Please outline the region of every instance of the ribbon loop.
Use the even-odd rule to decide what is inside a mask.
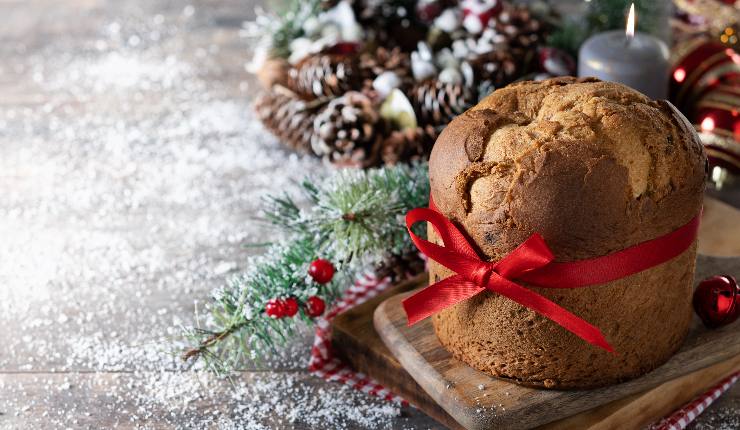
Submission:
[[[527,273],[546,266],[554,260],[554,255],[548,247],[541,235],[535,233],[519,246],[504,258],[496,264],[496,271],[506,278],[517,278]]]

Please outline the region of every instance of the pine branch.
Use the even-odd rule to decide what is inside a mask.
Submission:
[[[407,211],[415,207],[425,206],[428,201],[429,191],[428,178],[425,165],[399,166],[366,171],[344,170],[319,185],[311,181],[304,181],[302,185],[304,191],[313,205],[309,210],[303,212],[297,211],[297,204],[288,196],[270,199],[265,217],[280,228],[300,232],[307,232],[319,238],[327,238],[318,242],[321,253],[334,255],[337,263],[343,265],[376,265],[389,255],[401,255],[411,247],[402,218]]]
[[[285,11],[280,18],[279,23],[272,33],[272,56],[286,58],[290,55],[290,43],[295,39],[304,35],[303,24],[308,17],[316,16],[320,7],[320,0],[291,0],[287,6]]]
[[[267,221],[276,226],[298,233],[304,231],[304,225],[300,221],[301,211],[293,199],[288,194],[284,194],[278,197],[274,196],[268,196],[264,199],[266,207],[264,211],[264,215]]]
[[[285,343],[293,334],[296,321],[300,320],[310,323],[311,319],[302,308],[295,318],[274,319],[263,312],[269,299],[293,297],[303,304],[311,296],[317,296],[329,303],[338,297],[342,276],[337,277],[328,284],[320,286],[307,280],[307,265],[318,257],[313,241],[305,239],[272,247],[266,255],[249,259],[250,269],[244,274],[235,278],[225,287],[214,292],[213,301],[208,308],[213,328],[209,330],[192,329],[185,334],[195,346],[182,354],[185,360],[203,358],[208,366],[218,372],[236,367],[240,357],[254,358]]]
[[[265,306],[270,299],[294,298],[301,304],[305,304],[310,296],[318,296],[330,305],[352,281],[358,271],[370,266],[376,266],[392,257],[399,261],[407,260],[413,249],[406,231],[403,216],[409,209],[427,205],[429,188],[426,163],[410,166],[403,165],[366,171],[346,170],[320,181],[305,180],[301,185],[309,206],[305,209],[290,195],[266,197],[265,219],[272,223],[284,237],[280,245],[271,245],[265,255],[249,259],[247,272],[231,280],[228,285],[215,291],[212,303],[206,308],[209,312],[208,329],[191,329],[185,332],[193,347],[182,354],[185,360],[201,359],[214,371],[222,373],[235,368],[245,359],[258,359],[266,353],[290,341],[298,322],[313,323],[303,307],[294,318],[273,318],[266,315]],[[317,258],[329,259],[338,269],[330,284],[318,285],[307,275],[309,264]]]

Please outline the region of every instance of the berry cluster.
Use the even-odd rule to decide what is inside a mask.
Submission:
[[[272,299],[268,301],[265,307],[265,312],[267,316],[274,318],[293,317],[298,313],[300,307],[298,301],[295,297],[290,297],[283,299]],[[326,284],[332,280],[335,270],[333,265],[328,260],[322,259],[316,259],[309,266],[308,273],[315,282],[319,284]],[[326,306],[324,300],[317,296],[310,296],[303,305],[305,314],[312,318],[320,316],[324,313]]]
[[[298,313],[299,308],[299,304],[296,298],[292,297],[289,297],[285,299],[272,299],[268,301],[265,307],[265,313],[269,316],[274,318],[293,317]],[[316,296],[310,296],[304,304],[304,310],[307,315],[311,317],[316,317],[322,315],[325,309],[325,304],[324,300]]]

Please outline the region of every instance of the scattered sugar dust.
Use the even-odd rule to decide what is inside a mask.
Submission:
[[[61,31],[41,46],[29,45],[26,37],[3,36],[0,88],[7,97],[0,105],[0,323],[4,327],[0,367],[12,373],[0,373],[0,428],[97,428],[103,423],[110,427],[251,428],[285,427],[382,428],[404,425],[399,408],[337,384],[327,384],[305,373],[312,332],[305,329],[292,345],[260,364],[247,364],[257,372],[236,373],[233,384],[197,370],[187,370],[170,347],[179,334],[178,326],[192,324],[196,301],[201,310],[211,291],[243,268],[247,256],[258,251],[242,245],[269,240],[270,231],[254,220],[265,193],[297,190],[297,181],[323,170],[321,163],[286,151],[261,126],[248,107],[255,85],[243,72],[247,51],[236,25],[203,30],[234,17],[215,6],[174,8],[172,2],[157,1],[134,5],[118,1],[85,16],[72,32]],[[46,13],[53,16],[58,5],[52,3]]]
[[[696,421],[686,428],[689,430],[733,430],[740,429],[740,405],[737,404],[740,402],[736,401],[734,407],[732,405],[716,407],[711,413],[706,413],[699,416]]]

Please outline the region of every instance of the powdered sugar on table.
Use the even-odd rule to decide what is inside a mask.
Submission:
[[[240,16],[247,20],[253,6],[228,1],[218,7],[173,6],[161,0],[144,6],[122,2],[105,6],[69,0],[67,4],[7,6],[10,27],[0,31],[2,62],[0,66],[0,215],[0,339],[0,428],[152,426],[239,428],[296,427],[388,427],[404,423],[398,407],[307,375],[311,333],[307,328],[293,345],[263,363],[250,365],[230,382],[201,371],[185,369],[170,347],[179,335],[178,324],[192,324],[197,306],[203,306],[210,292],[243,267],[246,255],[258,251],[242,245],[269,240],[269,230],[254,220],[263,194],[296,189],[294,182],[323,169],[319,162],[284,151],[253,116],[248,104],[256,87],[242,68],[247,59],[247,42],[239,37]],[[39,29],[27,23],[38,18]]]

